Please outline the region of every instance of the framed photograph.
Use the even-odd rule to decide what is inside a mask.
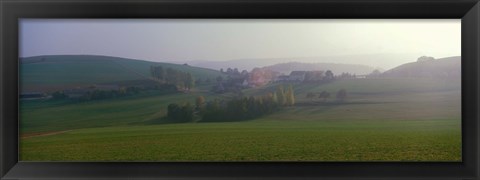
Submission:
[[[237,1],[1,1],[1,90],[0,179],[146,179],[184,178],[189,179],[276,179],[280,178],[297,179],[480,179],[479,130],[479,80],[480,6],[477,0],[386,1]]]

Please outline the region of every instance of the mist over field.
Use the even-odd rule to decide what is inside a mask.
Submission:
[[[248,60],[244,63],[227,62],[232,66],[241,69],[251,69],[255,66],[264,66],[290,62],[360,64],[376,68],[389,69],[414,60],[421,56],[430,56],[438,58],[460,55],[461,50],[460,37],[461,31],[460,20],[452,19],[418,19],[414,20],[400,19],[306,19],[302,20],[274,19],[259,19],[251,20],[231,19],[227,20],[217,19],[138,19],[134,20],[116,19],[27,19],[19,21],[20,34],[20,57],[27,57],[46,55],[100,55],[181,64],[196,61],[219,62],[225,61]],[[215,70],[228,67],[222,66],[210,66]],[[239,67],[246,64],[249,67]]]
[[[19,60],[20,100],[20,161],[388,161],[457,162],[462,160],[461,127],[461,85],[460,20],[231,20],[66,20],[24,19],[20,21],[21,56]]]
[[[381,72],[377,70],[361,75],[347,72],[337,73],[331,70],[322,70],[322,64],[286,63],[240,71],[236,68],[218,70],[196,67],[186,64],[172,64],[102,56],[67,56],[63,55],[21,58],[21,95],[20,102],[21,159],[25,161],[79,161],[179,161],[190,160],[213,161],[302,161],[461,161],[461,101],[460,57],[434,59],[427,57]],[[366,66],[336,64],[328,67],[335,69]],[[142,153],[133,153],[137,147],[142,149]]]

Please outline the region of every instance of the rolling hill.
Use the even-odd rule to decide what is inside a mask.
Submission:
[[[260,67],[271,66],[280,63],[296,62],[315,63],[332,63],[332,62],[340,64],[363,64],[374,67],[377,69],[389,69],[403,63],[405,59],[412,59],[420,56],[422,54],[414,53],[380,53],[376,54],[368,54],[346,55],[329,56],[309,57],[299,57],[277,58],[263,58],[237,59],[222,61],[198,60],[186,62],[194,66],[207,68],[217,70],[231,68],[237,68],[241,71],[242,70],[247,70],[249,71],[256,67]]]
[[[455,57],[450,57],[431,60],[413,62],[404,64],[384,72],[381,76],[386,77],[406,77],[410,78],[414,77],[417,78],[421,77],[432,78],[461,78],[461,56],[453,56]]]
[[[23,58],[20,59],[20,72],[21,88],[23,92],[40,91],[52,91],[66,88],[101,83],[106,83],[148,79],[150,76],[150,66],[156,66],[160,65],[166,68],[171,68],[186,72],[190,72],[195,78],[200,78],[204,79],[208,78],[213,79],[220,75],[220,72],[214,70],[177,64],[154,62],[149,61],[105,56],[81,55],[50,55],[46,56],[39,56]]]
[[[269,66],[267,66],[264,68],[274,71],[286,74],[288,74],[292,71],[309,71],[320,70],[324,71],[331,70],[334,74],[348,73],[360,75],[371,73],[374,69],[375,68],[364,65],[345,64],[327,63],[306,63],[294,62],[290,62],[288,63],[282,63]]]

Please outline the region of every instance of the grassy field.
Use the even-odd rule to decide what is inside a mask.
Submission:
[[[161,66],[165,68],[173,68],[181,71],[190,72],[193,76],[204,80],[208,78],[214,80],[217,76],[221,75],[220,72],[208,69],[176,64],[153,62],[105,56],[73,55],[58,55],[56,56],[41,56],[25,58],[23,63],[20,67],[20,73],[21,87],[22,91],[37,91],[46,92],[100,83],[119,82],[123,81],[144,79],[150,77],[150,66]]]
[[[461,161],[461,150],[460,125],[459,120],[449,119],[409,121],[339,121],[333,122],[329,121],[303,122],[272,121],[269,116],[255,121],[236,123],[210,123],[115,127],[83,129],[75,130],[60,134],[22,139],[20,158],[24,161],[160,161],[258,161],[363,161]]]
[[[279,112],[245,122],[162,124],[155,123],[166,113],[166,106],[170,103],[193,102],[196,96],[203,95],[208,99],[220,97],[198,89],[196,93],[167,95],[146,94],[139,96],[71,104],[62,104],[62,102],[50,102],[30,101],[21,103],[20,126],[23,137],[20,142],[20,160],[25,161],[189,161],[287,161],[294,160],[317,161],[461,161],[461,116],[459,82],[443,80],[413,79],[353,79],[321,85],[295,85],[296,106],[286,108]],[[307,92],[329,91],[333,97],[336,91],[343,88],[349,92],[346,103],[335,103],[332,98],[324,102],[317,98],[305,98]],[[247,96],[272,91],[277,85],[271,85],[244,91]],[[232,94],[224,94],[221,98],[229,98]]]

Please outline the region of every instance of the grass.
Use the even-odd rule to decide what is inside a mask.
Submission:
[[[193,102],[196,96],[203,95],[208,99],[220,97],[202,90],[188,94],[157,95],[153,94],[100,101],[71,104],[59,102],[27,101],[21,103],[20,130],[22,134],[37,133],[48,133],[69,130],[62,133],[45,136],[31,136],[20,140],[20,160],[25,161],[222,161],[386,161],[461,161],[461,107],[459,86],[454,82],[436,81],[424,79],[357,79],[340,81],[323,85],[295,84],[296,100],[297,106],[286,108],[279,112],[246,122],[214,123],[194,123],[150,125],[156,120],[165,115],[166,106],[170,103]],[[307,92],[320,92],[327,89],[333,96],[325,102],[317,98],[305,98]],[[346,103],[338,103],[334,101],[334,92],[344,87],[349,92]],[[249,95],[259,94],[275,89],[277,85],[270,85],[265,87],[247,90],[243,93]],[[227,94],[220,96],[226,98],[231,95]]]
[[[205,80],[209,77],[212,81],[218,76],[222,74],[219,71],[176,64],[153,62],[138,60],[113,57],[101,56],[75,55],[57,55],[55,56],[40,56],[25,58],[26,61],[38,61],[35,63],[24,63],[20,65],[21,83],[22,91],[51,91],[55,90],[102,83],[144,79],[150,76],[150,66],[156,66],[160,65],[166,68],[171,68],[186,72],[190,72],[193,77]],[[39,60],[43,58],[44,62]]]
[[[28,133],[32,132],[55,131],[94,127],[126,125],[134,123],[149,121],[163,116],[169,103],[174,102],[192,102],[195,96],[188,94],[183,94],[179,93],[174,95],[164,96],[127,97],[113,100],[93,101],[78,103],[54,106],[43,108],[32,108],[43,102],[27,102],[21,103],[20,130]]]
[[[441,161],[461,161],[461,145],[460,120],[448,119],[413,121],[372,121],[300,122],[272,121],[267,117],[262,120],[238,123],[215,123],[181,124],[123,127],[93,128],[70,131],[63,134],[23,139],[20,146],[21,161],[179,161],[292,161]]]
[[[250,89],[245,92],[248,94],[260,94],[274,91],[280,84],[285,88],[293,84],[296,95],[302,95],[310,92],[319,93],[323,91],[326,91],[332,94],[332,98],[339,89],[346,89],[349,95],[386,95],[425,92],[447,91],[452,90],[458,90],[461,85],[460,79],[456,80],[448,79],[413,78],[400,78],[392,79],[386,78],[384,79],[351,79],[339,80],[332,83],[320,84],[311,83],[307,84],[299,83],[280,83],[271,84],[258,88]]]

